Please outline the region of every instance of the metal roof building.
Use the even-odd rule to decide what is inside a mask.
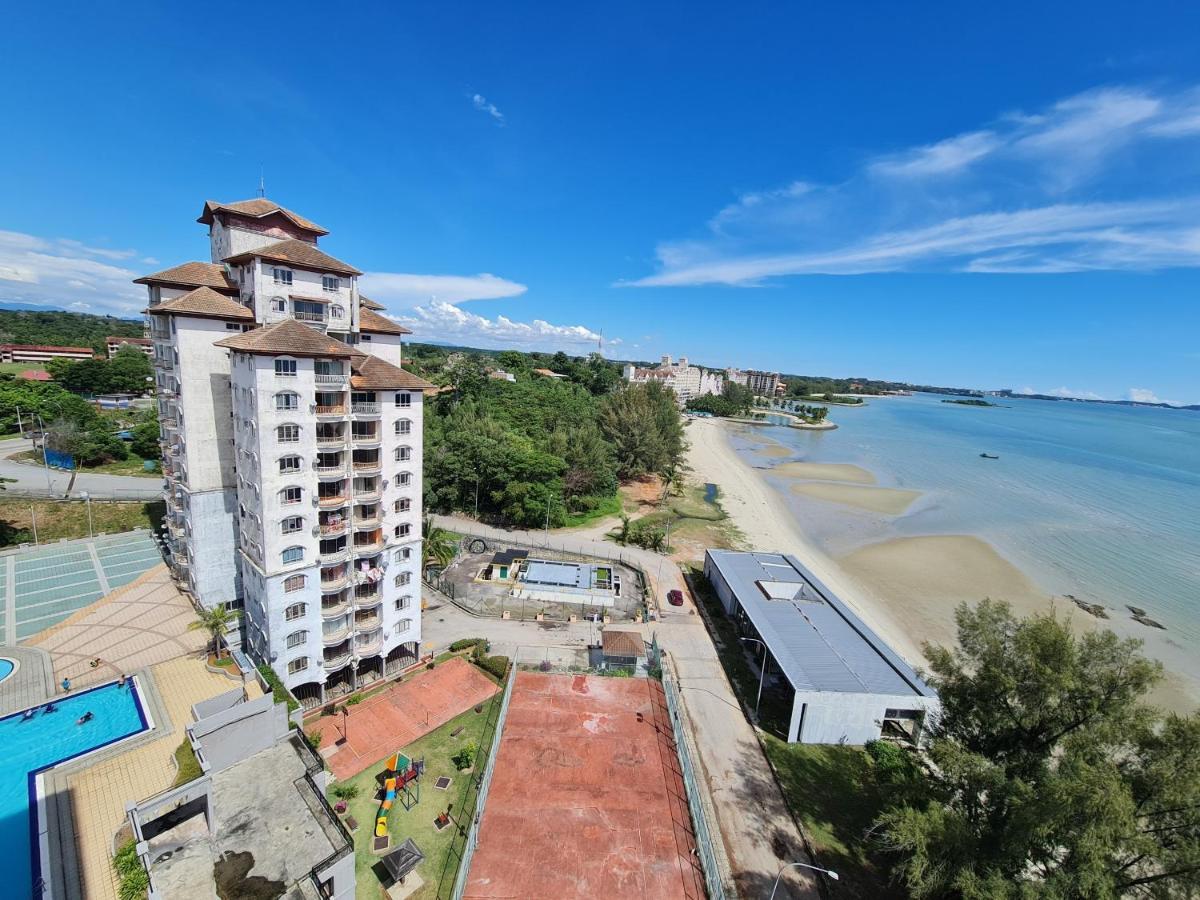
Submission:
[[[726,612],[738,623],[741,634],[756,642],[764,682],[789,687],[793,695],[788,738],[790,742],[859,744],[885,736],[918,741],[926,714],[939,708],[936,692],[922,681],[918,674],[819,579],[793,556],[769,553],[708,550],[704,570]]]

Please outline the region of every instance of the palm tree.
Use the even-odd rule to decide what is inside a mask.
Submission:
[[[424,554],[424,565],[427,569],[434,566],[444,568],[453,560],[457,552],[457,544],[449,531],[434,525],[431,518],[425,517],[423,524]]]
[[[223,602],[213,607],[200,610],[197,619],[188,625],[189,630],[204,630],[208,632],[211,640],[213,654],[219,658],[221,654],[221,639],[227,634],[240,616],[240,612],[228,610]]]

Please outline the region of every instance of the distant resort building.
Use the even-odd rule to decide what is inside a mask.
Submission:
[[[45,363],[52,359],[61,358],[78,360],[91,359],[96,355],[91,347],[82,347],[40,345],[0,344],[0,363]]]
[[[725,371],[725,380],[747,387],[755,396],[774,397],[783,395],[786,390],[786,385],[781,379],[779,373],[772,373],[756,370],[741,370],[730,368]]]
[[[707,550],[703,569],[725,610],[757,659],[765,692],[781,698],[791,707],[787,741],[810,744],[861,744],[881,738],[919,745],[927,718],[941,710],[936,692],[841,600],[793,556],[772,553]]]
[[[153,341],[149,338],[144,338],[113,336],[107,336],[106,341],[107,356],[111,360],[122,348],[132,347],[140,350],[149,357],[154,357]]]
[[[673,363],[670,355],[663,355],[659,366],[653,368],[639,367],[629,364],[625,366],[623,373],[625,380],[630,383],[641,383],[658,382],[675,393],[681,406],[691,399],[707,394],[722,394],[724,379],[720,373],[706,371],[696,366],[689,365],[688,357],[681,357],[677,363]]]

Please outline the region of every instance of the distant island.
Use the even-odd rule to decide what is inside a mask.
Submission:
[[[972,398],[973,399],[956,398],[958,399],[944,399],[940,401],[943,403],[977,407],[998,407],[1001,405],[984,400]]]

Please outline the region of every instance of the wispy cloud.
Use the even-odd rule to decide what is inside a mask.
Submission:
[[[516,321],[502,315],[488,318],[441,300],[422,305],[394,318],[411,329],[416,340],[433,340],[489,348],[515,348],[529,350],[571,350],[578,352],[596,347],[600,335],[583,325],[556,325],[537,318],[529,322]]]
[[[91,247],[75,240],[63,238],[44,238],[15,231],[0,231],[0,303],[15,303],[56,308],[68,308],[127,317],[137,315],[144,307],[146,302],[145,289],[130,283],[139,273],[115,263],[137,256],[135,251]]]
[[[487,273],[470,276],[453,275],[369,272],[360,277],[360,290],[372,299],[395,309],[420,305],[435,299],[452,304],[473,300],[499,299],[518,296],[526,292],[527,286]]]
[[[505,124],[505,117],[495,104],[490,102],[482,94],[474,93],[471,98],[474,108],[487,114],[500,125]]]
[[[817,184],[799,179],[781,187],[748,191],[710,218],[705,233],[696,238],[663,242],[657,249],[658,272],[626,284],[649,286],[713,284],[755,285],[783,276],[904,271],[956,271],[980,273],[1046,273],[1118,269],[1141,270],[1200,265],[1200,167],[1177,164],[1200,151],[1200,88],[1171,94],[1127,87],[1109,87],[1069,97],[1035,113],[1006,113],[982,127],[928,144],[881,153],[866,160],[841,183]]]

